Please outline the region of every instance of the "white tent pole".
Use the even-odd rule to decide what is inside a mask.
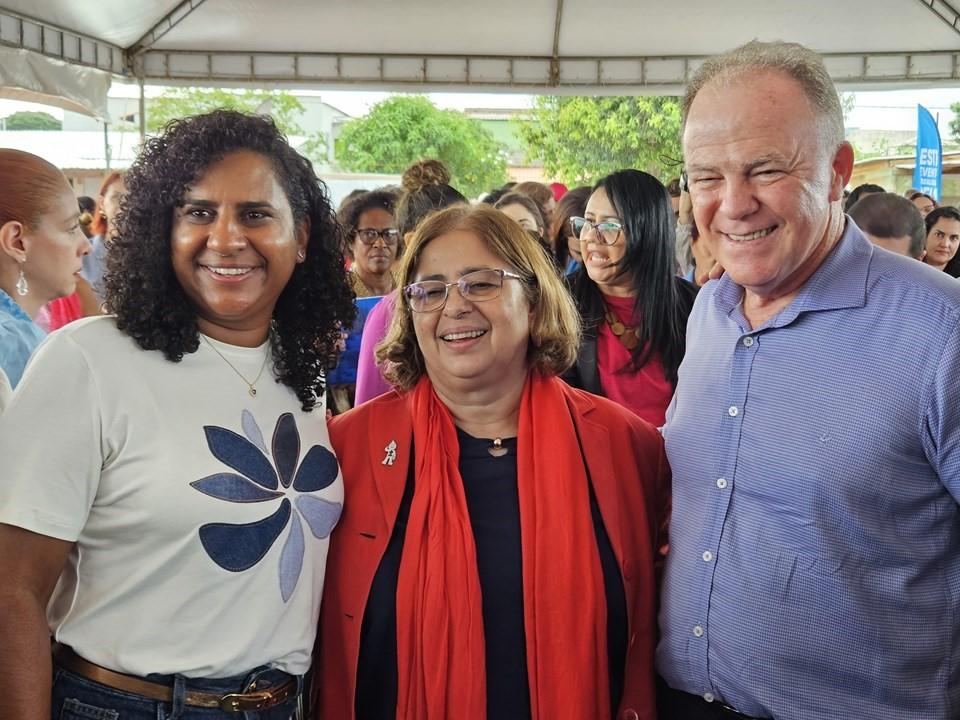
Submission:
[[[145,101],[145,81],[141,72],[138,79],[139,91],[138,106],[139,128],[141,144],[145,138],[146,132]]]

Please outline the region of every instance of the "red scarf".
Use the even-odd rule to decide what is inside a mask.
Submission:
[[[605,594],[589,499],[588,482],[571,413],[563,395],[562,381],[531,372],[524,387],[520,408],[517,454],[525,628],[532,720],[604,718],[610,715]],[[397,586],[398,720],[436,720],[486,717],[485,652],[481,597],[473,535],[458,465],[459,445],[451,415],[425,376],[410,394],[409,402],[414,425],[415,483]]]

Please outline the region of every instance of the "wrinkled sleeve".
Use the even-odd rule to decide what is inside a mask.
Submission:
[[[397,294],[386,295],[370,312],[362,331],[358,362],[355,396],[355,406],[388,392],[391,388],[390,384],[384,379],[375,358],[375,348],[385,337],[392,316]]]
[[[925,418],[925,427],[921,429],[924,448],[929,461],[943,484],[955,499],[960,503],[960,318],[957,319],[945,345],[930,389]]]
[[[69,336],[55,335],[46,340],[36,352],[0,419],[0,456],[2,463],[0,474],[0,522],[63,540],[75,541],[84,527],[98,487],[102,464],[99,397],[89,365],[82,351]]]
[[[12,388],[8,379],[1,367],[0,370],[0,413],[1,415],[9,402],[12,394]]]

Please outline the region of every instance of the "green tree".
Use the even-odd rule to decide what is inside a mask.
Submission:
[[[304,135],[305,133],[298,120],[305,110],[301,102],[289,92],[247,89],[240,91],[222,89],[173,87],[166,90],[158,97],[148,101],[146,127],[149,132],[156,132],[171,120],[223,108],[271,116],[281,131],[288,135]],[[307,140],[300,149],[303,154],[314,162],[326,162],[326,142],[322,132],[307,135]]]
[[[960,143],[960,102],[951,104],[950,109],[953,114],[953,119],[950,120],[949,126],[952,138],[956,141]]]
[[[12,114],[3,119],[3,124],[7,130],[62,130],[62,122],[53,116],[45,112],[24,111],[20,111]]]
[[[503,148],[480,122],[455,111],[437,109],[425,96],[396,96],[376,104],[367,116],[345,123],[336,142],[336,160],[345,170],[357,172],[401,173],[412,163],[425,158],[437,158],[450,170],[453,185],[470,198],[506,181]]]
[[[530,117],[521,124],[520,133],[527,149],[528,158],[542,160],[548,175],[567,183],[582,184],[589,183],[618,169],[631,168],[639,169],[664,178],[679,173],[678,161],[681,157],[679,99],[672,97],[643,96],[633,97],[571,97],[541,96],[536,99]]]

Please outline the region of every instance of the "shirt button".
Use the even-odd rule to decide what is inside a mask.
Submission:
[[[715,699],[714,695],[710,692],[706,692],[705,694],[704,692],[703,699],[708,703],[712,703]]]
[[[709,563],[712,559],[712,553],[708,550],[703,553],[702,556],[703,561]]]
[[[743,339],[743,345],[748,348],[753,346],[755,341],[753,337],[752,336],[748,336],[744,338]]]
[[[693,629],[693,633],[695,637],[702,637],[704,633],[703,629],[700,625],[696,625]]]
[[[739,414],[739,410],[737,406],[730,406],[728,409],[728,413],[730,417],[735,417]]]
[[[725,489],[727,486],[727,480],[724,478],[721,478],[717,479],[716,484],[719,489]]]
[[[636,711],[632,709],[626,709],[623,714],[623,720],[638,720],[639,717]]]

